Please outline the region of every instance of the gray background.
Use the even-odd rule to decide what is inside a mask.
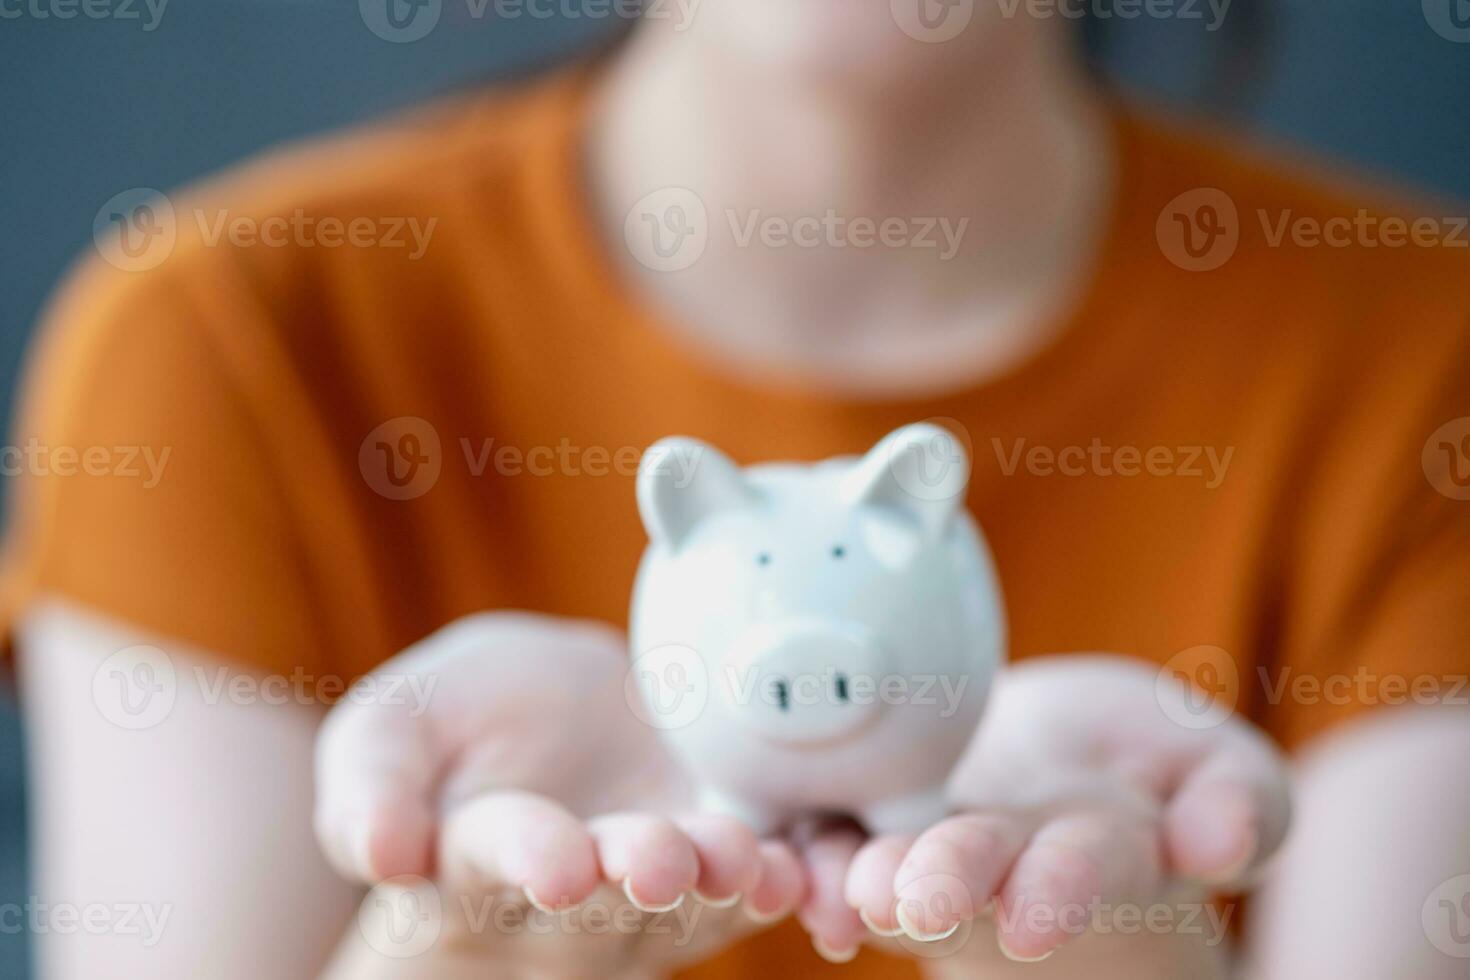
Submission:
[[[368,31],[355,0],[173,0],[149,32],[141,0],[133,4],[140,20],[38,17],[28,11],[55,0],[0,0],[0,11],[22,15],[0,18],[0,375],[7,407],[29,330],[45,297],[74,255],[89,245],[93,218],[100,204],[122,189],[143,186],[169,189],[276,143],[373,116],[449,89],[528,71],[572,54],[606,35],[611,21],[586,18],[496,18],[493,4],[478,18],[468,0],[443,0],[442,18],[432,33],[415,43],[388,43]],[[1208,33],[1200,20],[1096,18],[1086,28],[1100,70],[1135,96],[1227,116],[1275,140],[1343,161],[1353,170],[1392,177],[1437,196],[1470,199],[1470,0],[1233,0],[1222,30]],[[9,699],[0,699],[0,905],[27,900],[21,736]],[[27,935],[0,927],[0,978],[26,977]],[[1454,41],[1431,28],[1445,23],[1454,3],[1466,42]]]

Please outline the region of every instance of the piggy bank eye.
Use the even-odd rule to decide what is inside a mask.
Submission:
[[[771,555],[767,552],[761,552],[756,557],[757,564],[761,566],[766,566],[770,564],[771,560]]]
[[[834,559],[840,559],[844,557],[846,553],[845,547],[840,544],[832,546],[831,554]]]

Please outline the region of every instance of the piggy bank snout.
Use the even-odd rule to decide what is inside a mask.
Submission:
[[[875,636],[860,626],[805,620],[758,625],[740,638],[727,661],[726,701],[733,714],[755,734],[778,742],[803,743],[829,741],[854,735],[875,717],[883,705],[874,695],[886,669],[886,659]]]

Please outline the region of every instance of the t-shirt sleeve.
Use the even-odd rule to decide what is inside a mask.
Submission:
[[[0,576],[0,612],[8,641],[18,618],[40,601],[56,598],[269,673],[323,667],[324,648],[307,599],[303,569],[278,466],[268,456],[218,338],[221,331],[254,329],[243,314],[196,302],[209,277],[187,257],[176,256],[154,271],[124,272],[95,261],[76,274],[56,298],[37,336],[12,438],[4,450],[8,485],[7,530]]]
[[[1470,316],[1456,316],[1448,328],[1405,334],[1372,365],[1371,379],[1328,412],[1334,422],[1313,437],[1320,462],[1302,470],[1299,495],[1305,503],[1297,521],[1292,557],[1282,576],[1287,584],[1284,640],[1276,656],[1257,666],[1253,685],[1260,719],[1286,746],[1298,746],[1336,724],[1381,709],[1440,703],[1470,705],[1470,431]]]

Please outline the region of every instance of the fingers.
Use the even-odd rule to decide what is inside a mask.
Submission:
[[[1032,961],[1046,958],[1066,941],[1083,933],[1089,927],[1093,910],[1102,905],[1151,896],[1160,885],[1160,862],[1155,834],[1149,822],[1108,814],[1078,813],[1044,824],[1019,856],[1001,888],[997,904],[997,938],[1002,952],[1015,961]]]
[[[844,828],[820,831],[801,846],[801,856],[808,876],[808,891],[800,907],[799,918],[808,932],[819,955],[832,962],[841,963],[851,961],[867,931],[856,910],[847,903],[844,892],[849,868],[862,843],[863,836],[856,828]]]
[[[901,930],[895,915],[895,877],[915,838],[909,835],[890,835],[869,840],[856,854],[848,871],[844,887],[844,897],[870,932],[885,937],[896,936]]]
[[[755,921],[763,924],[775,921],[786,916],[804,899],[807,887],[807,879],[799,857],[789,844],[783,841],[767,840],[758,843],[760,871],[757,882],[747,895],[745,902],[745,912]]]
[[[695,897],[705,904],[718,908],[728,908],[737,903],[758,884],[762,871],[762,861],[756,836],[745,824],[729,816],[701,813],[678,818],[677,824],[693,845],[699,865],[698,879],[694,887]]]
[[[966,814],[944,820],[920,836],[901,863],[894,876],[894,924],[918,941],[934,941],[952,935],[961,924],[984,912],[1030,837],[1032,823],[1026,818],[1004,814]]]
[[[429,734],[419,720],[400,707],[381,704],[346,704],[332,711],[323,726],[316,745],[316,797],[314,823],[320,845],[337,872],[352,880],[371,882],[397,875],[428,875],[432,872],[437,818],[430,804],[432,774],[439,769]]]
[[[567,908],[585,901],[601,880],[597,851],[592,834],[573,814],[546,798],[519,792],[486,794],[453,810],[446,818],[440,852],[441,876],[458,891],[492,893],[509,888],[521,888],[532,905],[545,910]]]
[[[454,773],[445,769],[486,719],[516,718],[516,708],[529,698],[528,691],[547,691],[541,702],[558,705],[586,699],[585,694],[602,676],[615,677],[619,651],[612,632],[596,625],[514,614],[480,614],[459,620],[399,654],[360,682],[363,699],[345,699],[330,712],[317,739],[315,825],[321,847],[338,872],[353,880],[372,881],[403,874],[432,875],[436,844],[438,780],[442,774],[454,785]],[[397,695],[374,697],[373,681],[385,678],[400,682],[382,686]]]
[[[1237,882],[1250,870],[1275,851],[1284,838],[1290,819],[1290,797],[1286,774],[1274,754],[1251,737],[1235,740],[1213,753],[1186,775],[1166,807],[1164,822],[1165,853],[1171,870],[1179,876],[1222,885]]]
[[[700,863],[695,846],[688,836],[666,817],[636,813],[623,813],[597,817],[587,823],[594,840],[602,877],[622,888],[629,901],[642,911],[656,913],[670,910],[682,903],[687,893],[693,890],[700,877]]]
[[[753,920],[765,922],[786,914],[799,902],[805,890],[805,875],[792,847],[779,841],[758,842],[743,824],[722,816],[699,814],[675,821],[652,813],[616,813],[583,822],[555,801],[521,791],[486,794],[453,810],[445,822],[439,859],[440,873],[451,888],[461,892],[490,893],[515,889],[523,892],[527,901],[543,911],[566,910],[587,901],[603,883],[619,890],[640,912],[657,913],[677,908],[688,894],[710,889],[706,903],[725,909],[744,896]]]

